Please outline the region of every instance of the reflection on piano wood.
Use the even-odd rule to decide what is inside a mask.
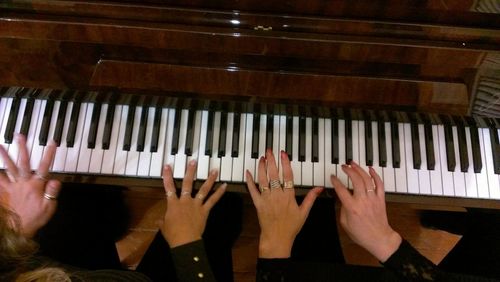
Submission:
[[[43,153],[47,140],[54,138],[60,144],[52,170],[65,180],[136,185],[162,185],[159,179],[163,162],[173,164],[175,177],[182,177],[187,160],[198,159],[197,179],[203,180],[211,168],[221,169],[220,180],[243,184],[245,168],[254,171],[257,158],[269,147],[276,153],[284,149],[292,158],[296,183],[305,187],[316,185],[330,186],[329,175],[338,172],[337,165],[354,160],[365,166],[373,165],[383,177],[391,200],[450,205],[500,207],[499,119],[485,103],[490,96],[476,96],[476,89],[484,90],[483,76],[494,81],[499,78],[499,65],[485,63],[485,58],[497,58],[500,50],[500,16],[487,9],[487,1],[388,1],[302,0],[283,3],[247,1],[141,1],[76,1],[13,0],[0,4],[0,60],[5,67],[0,69],[0,85],[4,85],[0,102],[0,140],[14,156],[17,149],[12,143],[13,133],[20,132],[27,134],[34,168]],[[470,117],[475,100],[487,117]]]

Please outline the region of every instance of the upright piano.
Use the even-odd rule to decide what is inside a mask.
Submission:
[[[119,1],[37,0],[3,0],[0,5],[0,142],[14,158],[18,150],[12,138],[17,131],[27,136],[33,169],[37,167],[48,140],[53,139],[59,144],[51,172],[63,181],[161,186],[161,168],[164,163],[172,164],[175,178],[182,178],[188,161],[198,160],[196,179],[204,180],[211,169],[220,170],[219,181],[243,185],[245,169],[255,172],[257,159],[270,147],[276,154],[282,149],[291,156],[295,183],[305,189],[312,186],[332,187],[328,177],[333,173],[352,186],[338,166],[353,160],[365,167],[372,165],[383,178],[389,200],[429,204],[500,208],[500,8],[498,0],[400,0],[297,0],[277,1],[123,0]]]

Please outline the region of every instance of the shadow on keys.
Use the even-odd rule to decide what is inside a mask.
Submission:
[[[107,269],[123,269],[114,243],[125,235],[130,223],[130,217],[129,210],[124,201],[124,193],[125,187],[115,186],[64,183],[59,196],[59,206],[54,216],[48,224],[40,230],[36,239],[39,243],[41,255],[48,257],[61,263],[90,270]],[[242,200],[239,194],[226,193],[214,207],[210,213],[203,236],[206,248],[207,256],[217,281],[233,281],[231,248],[241,230],[242,210]],[[136,270],[143,273],[155,281],[177,281],[169,246],[159,231]]]

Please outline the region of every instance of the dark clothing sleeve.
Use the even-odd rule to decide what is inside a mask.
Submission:
[[[303,281],[394,281],[468,281],[472,282],[477,281],[498,281],[479,277],[471,276],[460,274],[448,273],[441,271],[431,262],[419,253],[407,242],[403,240],[403,242],[398,249],[384,264],[384,268],[378,267],[359,266],[327,263],[313,263],[295,262],[290,259],[259,259],[257,263],[257,282],[276,282]]]
[[[203,281],[208,281],[206,282],[216,281],[207,258],[203,241],[200,240],[186,244],[171,249],[172,256],[177,274],[178,282]]]

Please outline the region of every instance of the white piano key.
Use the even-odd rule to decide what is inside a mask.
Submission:
[[[386,167],[383,167],[383,173],[384,185],[385,191],[390,192],[396,192],[396,179],[395,170],[393,166],[392,150],[391,127],[389,122],[384,122],[385,132],[386,148],[387,158],[387,162]]]
[[[403,193],[408,193],[408,185],[406,171],[407,167],[406,164],[406,158],[405,143],[404,132],[405,132],[403,123],[398,123],[399,139],[400,161],[400,168],[395,168],[396,192]],[[418,181],[413,183],[413,185],[418,185]],[[410,146],[410,144],[407,145]]]
[[[332,174],[336,175],[336,165],[332,163],[332,136],[331,127],[332,119],[326,118],[324,122],[324,159],[324,168],[325,166],[324,175],[324,182],[325,188],[333,188],[330,177]]]
[[[175,168],[175,156],[171,154],[172,146],[173,133],[174,129],[174,125],[176,109],[171,108],[170,110],[169,108],[168,118],[167,129],[165,146],[164,161],[163,163],[166,165],[170,165],[173,171]]]
[[[467,154],[468,152],[469,165],[468,170],[465,174],[465,179],[466,193],[467,197],[475,198],[478,196],[477,185],[476,175],[474,172],[474,168],[472,160],[473,160],[472,151],[472,144],[471,140],[470,127],[466,127],[465,130],[466,140]]]
[[[359,164],[361,168],[367,172],[368,172],[368,168],[366,165],[366,153],[365,126],[365,121],[358,121],[358,150]]]
[[[244,180],[245,150],[245,144],[246,122],[246,114],[240,114],[240,120],[239,143],[239,147],[238,156],[234,158],[233,159],[232,181],[235,182],[241,182]]]
[[[378,130],[378,125],[377,121],[372,121],[371,123],[372,129],[373,159],[373,166],[372,166],[375,171],[385,183],[383,176],[383,168],[380,166],[379,159],[380,154],[379,153]]]
[[[420,194],[424,194],[427,195],[431,194],[430,172],[427,168],[427,159],[425,139],[425,131],[423,123],[418,125],[419,137],[420,146],[421,162],[421,168],[418,172],[419,183],[420,189]]]
[[[40,110],[42,102],[41,100],[36,99],[34,102],[32,115],[31,117],[30,128],[26,137],[27,142],[26,143],[28,152],[31,157],[31,154],[32,150],[36,137],[36,133],[37,127],[39,122],[41,122],[41,118],[39,118]],[[30,162],[30,168],[32,167],[31,164],[31,159]],[[64,158],[66,156],[65,152],[64,154]],[[63,164],[63,169],[64,167],[64,162]]]
[[[130,149],[127,154],[127,158],[125,170],[125,175],[130,176],[137,176],[139,157],[139,153],[141,153],[137,151],[138,138],[138,134],[140,127],[140,123],[142,111],[142,107],[136,106],[133,125],[132,132],[132,136],[131,140]]]
[[[129,105],[123,105],[121,112],[120,122],[118,134],[117,144],[113,167],[113,173],[119,175],[124,175],[126,166],[127,158],[128,151],[123,149],[124,142],[127,125],[127,118],[129,109]]]
[[[291,166],[293,173],[294,180],[293,181],[295,185],[302,185],[302,166],[298,159],[299,157],[299,117],[297,116],[292,117],[293,122],[292,155]]]
[[[352,153],[353,159],[356,163],[360,164],[359,144],[359,139],[360,141],[359,134],[359,121],[355,120],[352,120],[352,143],[353,141],[352,148],[353,152]]]
[[[453,174],[448,171],[447,164],[446,150],[445,139],[444,129],[443,125],[438,125],[439,150],[440,150],[441,171],[443,187],[443,195],[448,196],[454,196],[454,189]]]
[[[27,100],[26,98],[22,98],[20,101],[18,115],[16,119],[16,121],[14,131],[14,140],[13,138],[12,143],[9,147],[8,152],[11,159],[17,164],[19,152],[19,147],[16,141],[15,140],[15,134],[20,132],[21,127]]]
[[[455,196],[464,197],[466,196],[465,177],[465,175],[462,171],[461,173],[460,157],[458,141],[458,135],[457,128],[456,126],[452,126],[452,131],[454,143],[455,160],[457,161],[457,165],[455,167],[455,171],[451,174],[453,174],[454,184]]]
[[[101,168],[102,168],[104,152],[102,143],[104,131],[106,116],[107,114],[108,104],[102,104],[98,124],[96,136],[95,147],[91,151],[91,158],[89,168],[89,173],[101,173]]]
[[[199,144],[199,153],[197,169],[197,178],[203,180],[208,179],[209,167],[209,156],[205,154],[206,141],[207,137],[208,123],[208,117],[209,113],[206,110],[201,112],[201,118],[200,141]]]
[[[53,109],[49,126],[47,141],[53,140],[55,130],[57,122],[57,118],[58,116],[59,110],[61,103],[60,101],[55,101],[53,107]]]
[[[339,118],[338,123],[338,132],[339,138],[338,142],[339,154],[339,163],[342,164],[345,162],[346,158],[345,148],[346,148],[345,127],[345,120],[340,120]],[[347,186],[348,184],[348,177],[346,173],[342,170],[340,166],[338,166],[337,170],[337,174],[336,176],[343,184]],[[332,141],[335,142],[335,140]]]
[[[480,149],[481,156],[482,166],[481,172],[476,174],[477,185],[478,191],[478,197],[480,198],[489,199],[490,197],[490,193],[488,185],[488,175],[486,161],[485,151],[484,140],[481,128],[478,128],[478,133]]]
[[[11,111],[12,102],[13,98],[3,98],[2,101],[6,100],[5,105],[5,110],[4,117],[2,121],[2,123],[0,135],[0,146],[4,147],[7,152],[10,144],[5,143],[5,138],[4,138],[8,120],[9,115]],[[0,158],[0,168],[5,168],[5,166],[4,162],[2,158]]]
[[[234,113],[227,113],[227,119],[226,134],[225,139],[226,137],[226,142],[225,155],[221,159],[221,163],[220,180],[226,182],[231,181],[232,175],[232,159],[231,155],[232,147],[232,135],[234,124]]]
[[[248,170],[252,175],[254,177],[254,181],[259,181],[256,177],[255,170],[256,160],[252,158],[251,159],[252,143],[253,136],[252,138],[253,126],[253,114],[251,113],[246,114],[245,138],[245,142],[244,159],[245,159],[244,166],[244,171]],[[246,177],[244,174],[244,179],[246,182]]]
[[[214,134],[212,144],[212,154],[210,157],[210,163],[209,170],[217,170],[219,173],[217,179],[218,181],[220,178],[220,174],[221,158],[218,157],[218,152],[220,131],[221,123],[220,125],[221,119],[221,112],[217,111],[214,115],[214,123],[213,130]]]
[[[169,112],[168,108],[163,108],[161,114],[160,126],[159,131],[158,144],[157,151],[152,153],[151,158],[151,162],[150,177],[160,177],[162,176],[164,160],[165,148],[167,129],[167,125],[169,121]]]
[[[191,160],[195,160],[198,164],[199,154],[204,154],[204,151],[199,148],[200,141],[201,123],[202,115],[202,111],[196,111],[194,116],[193,131],[193,140],[191,156],[188,156],[187,160],[188,164]],[[198,178],[197,173],[195,173],[194,179],[197,180]]]
[[[112,174],[115,161],[115,158],[118,147],[118,140],[120,132],[121,119],[122,113],[122,105],[115,105],[115,111],[113,119],[109,147],[106,151],[105,149],[103,159],[106,161],[104,161],[101,169],[101,173],[106,174]]]
[[[179,134],[179,142],[177,154],[175,156],[174,174],[174,178],[180,179],[184,178],[185,173],[186,171],[187,157],[185,153],[186,140],[189,111],[190,110],[184,109],[181,112],[181,118]]]
[[[286,146],[286,116],[284,115],[280,115],[278,119],[279,121],[279,143],[277,152],[276,156],[278,163],[278,165],[280,180],[283,184],[283,169],[281,159],[281,150],[285,150]]]
[[[265,156],[266,149],[266,141],[267,115],[265,114],[261,114],[260,117],[259,138],[259,145],[258,158],[256,162],[256,169],[255,176],[256,174],[256,179],[259,179],[259,177],[258,162],[261,156]]]
[[[284,147],[280,147],[280,116],[278,115],[274,115],[273,118],[273,149],[273,153],[276,159],[276,163],[277,163],[279,169],[280,150],[286,148]]]
[[[60,172],[64,171],[67,153],[68,147],[67,149],[67,144],[65,141],[68,132],[70,120],[73,104],[73,102],[68,102],[65,115],[63,129],[61,137],[60,144],[57,149],[54,159],[52,170],[55,171]],[[36,100],[33,109],[35,110],[36,106]],[[32,126],[37,123],[35,121]],[[30,133],[32,129],[30,126]],[[33,114],[36,112],[34,111]],[[33,122],[33,116],[32,119]]]
[[[37,127],[34,138],[33,145],[30,158],[31,169],[34,170],[38,169],[39,164],[42,158],[43,153],[44,149],[44,146],[41,146],[38,141],[42,125],[42,121],[46,106],[47,100],[42,100],[40,107],[39,117]],[[76,171],[76,161],[78,158],[78,149],[77,151],[75,159],[74,157],[75,168],[72,172]],[[3,137],[3,132],[2,134],[2,139]]]
[[[482,131],[483,135],[483,139],[484,149],[486,159],[485,160],[488,179],[489,192],[491,199],[500,199],[500,185],[498,175],[496,175],[494,171],[493,160],[493,156],[491,140],[490,135],[491,134],[489,128],[483,128]]]
[[[148,115],[146,128],[145,135],[144,148],[142,152],[140,152],[139,157],[138,171],[137,176],[149,176],[150,171],[151,159],[152,155],[151,150],[151,145],[153,126],[154,122],[155,108],[150,106],[148,109]]]
[[[441,153],[438,131],[438,125],[432,125],[433,142],[435,162],[435,169],[430,171],[431,189],[431,195],[443,195],[443,187],[441,171],[441,161],[440,157]]]
[[[308,117],[306,119],[306,125],[305,148],[305,154],[306,152],[305,160],[302,164],[302,185],[307,186],[312,186],[313,184],[313,174],[312,151],[312,118]]]
[[[80,145],[80,150],[78,158],[77,172],[83,173],[87,173],[89,169],[90,163],[91,153],[91,149],[88,148],[87,142],[90,128],[91,120],[94,104],[92,103],[87,103],[87,111],[85,117],[82,138]]]
[[[404,138],[399,138],[404,140],[404,147],[401,149],[404,149],[404,154],[405,158],[401,157],[401,163],[405,162],[405,164],[407,175],[407,183],[408,187],[407,192],[413,194],[420,194],[419,185],[418,170],[414,169],[413,160],[412,145],[411,124],[407,123],[403,123],[404,131]],[[403,154],[400,155],[403,156]]]
[[[319,137],[318,144],[319,146],[318,151],[319,155],[318,158],[318,162],[313,162],[313,170],[314,174],[313,181],[314,186],[325,186],[325,149],[325,129],[324,131],[325,125],[325,118],[318,118],[318,139]]]

